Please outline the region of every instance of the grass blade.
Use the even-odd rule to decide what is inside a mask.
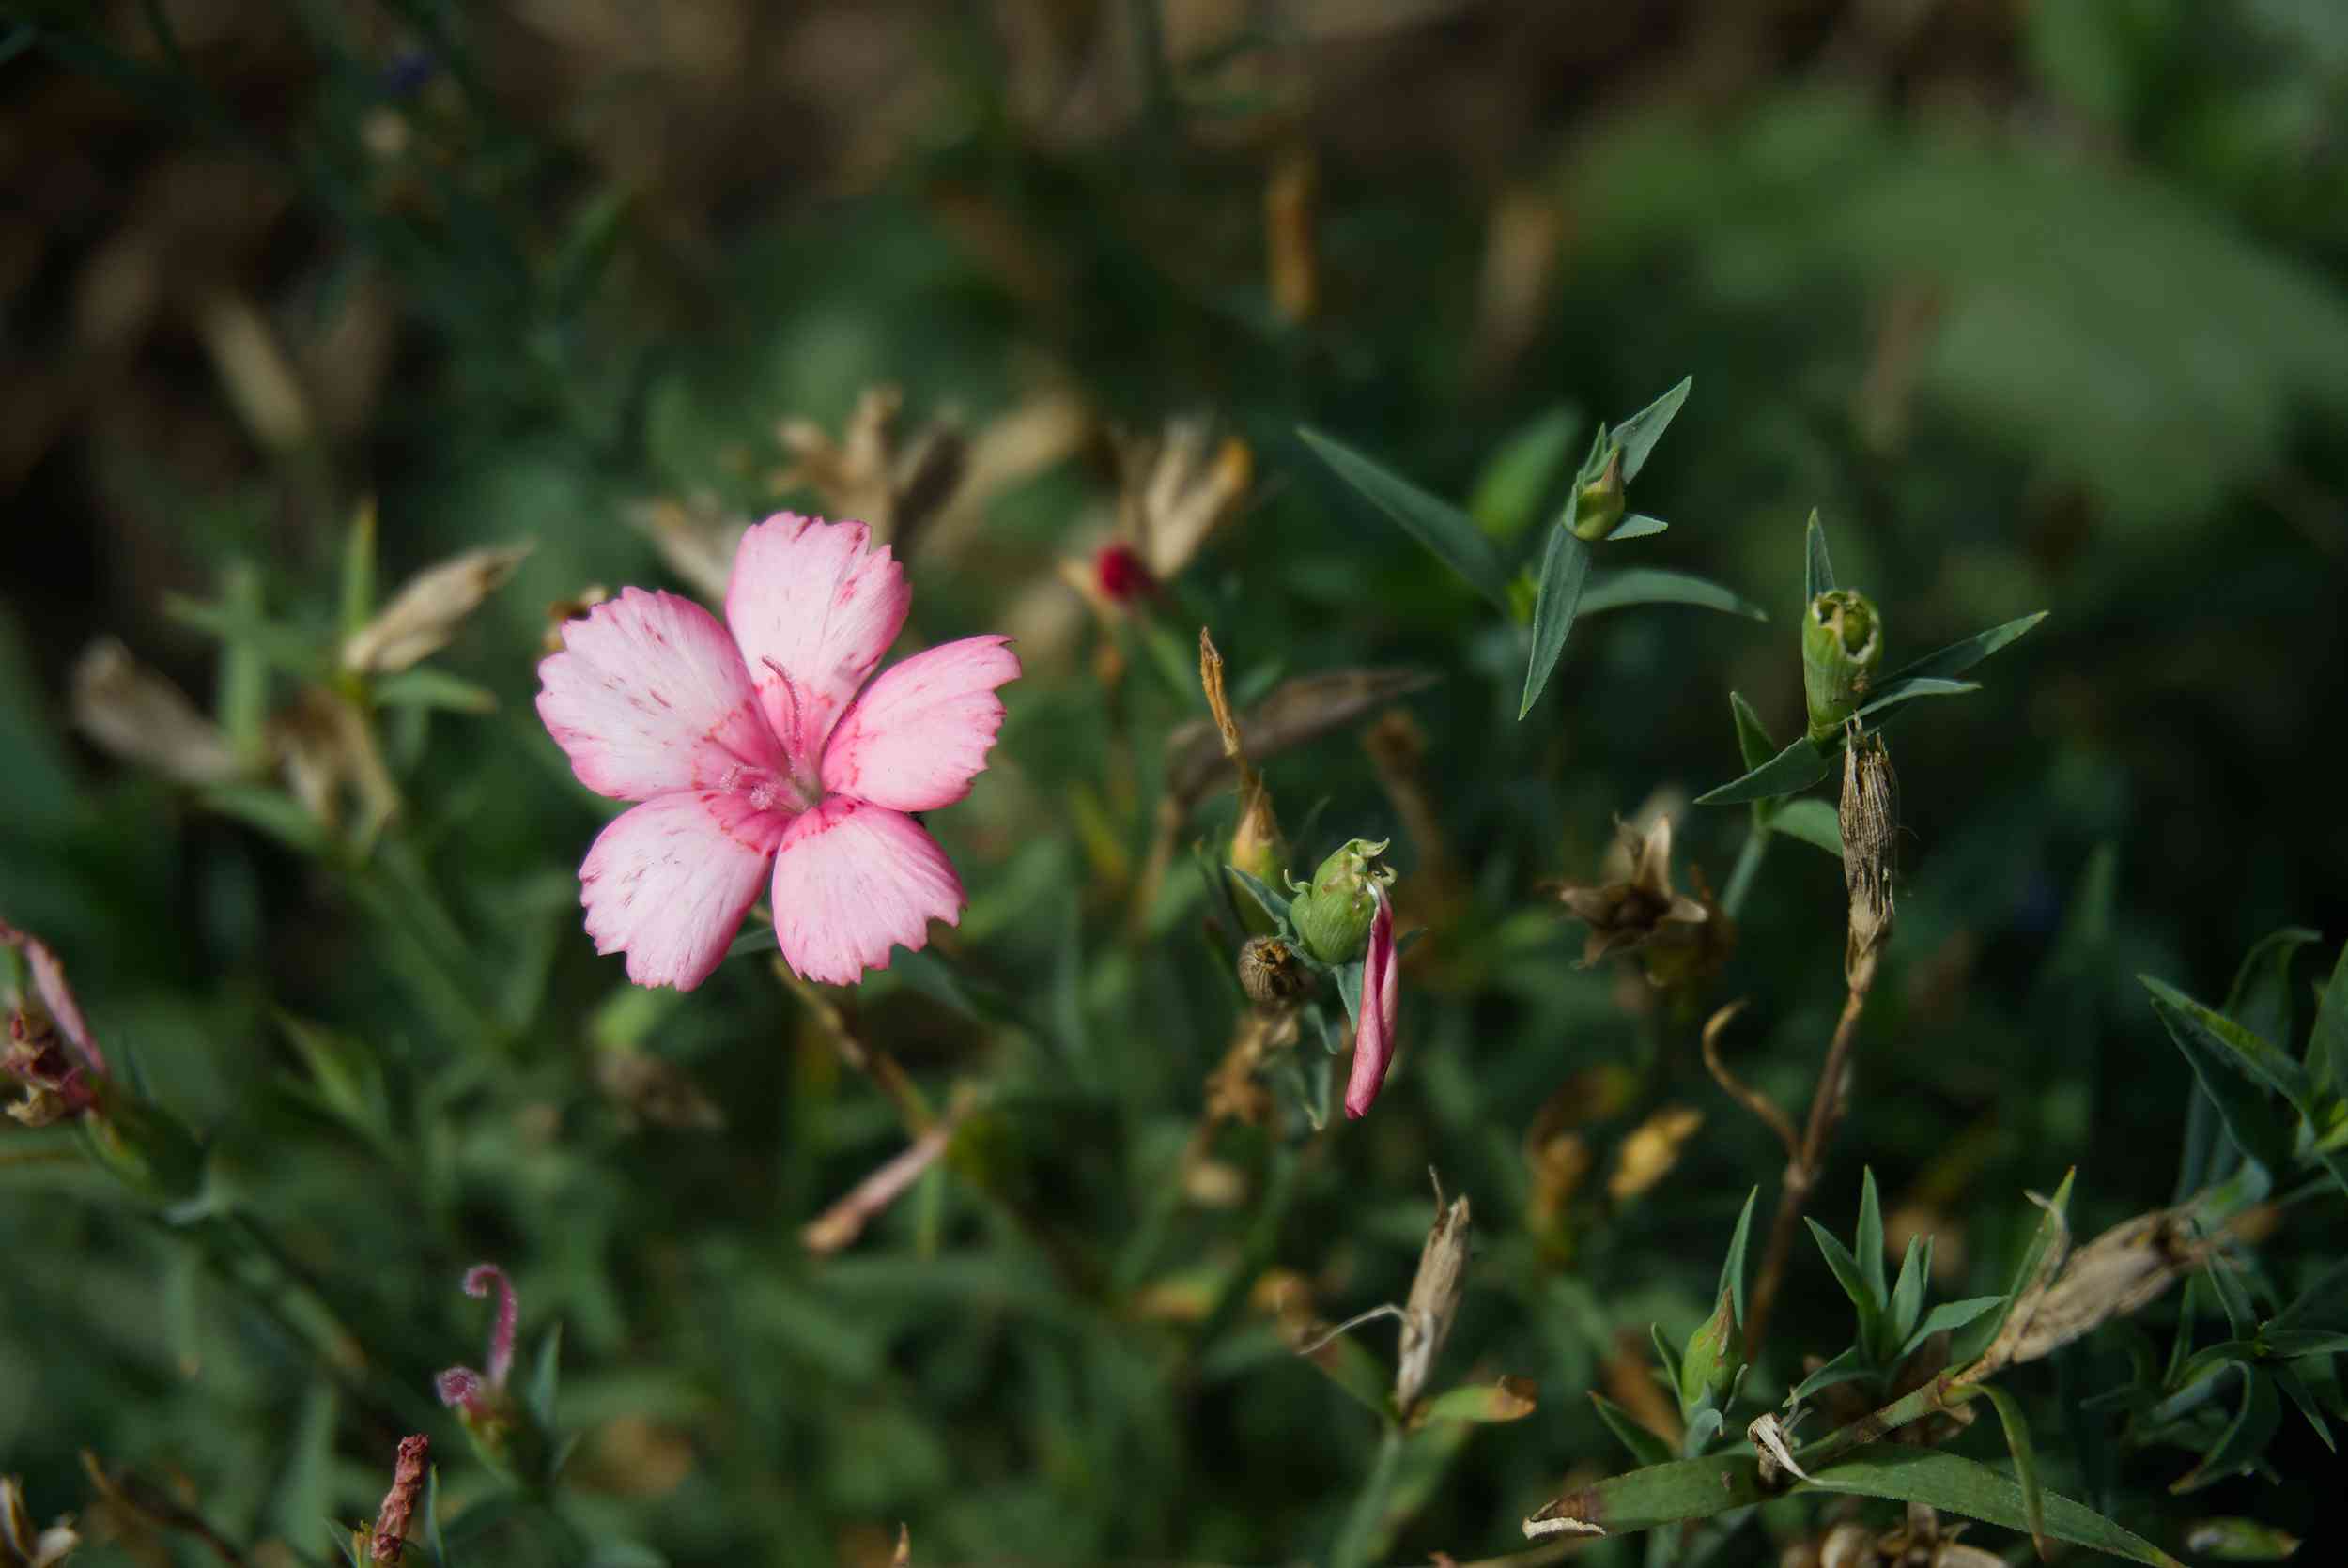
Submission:
[[[1425,490],[1362,453],[1309,427],[1299,427],[1299,435],[1310,449],[1341,478],[1498,607],[1507,611],[1506,574],[1497,550],[1466,513]]]

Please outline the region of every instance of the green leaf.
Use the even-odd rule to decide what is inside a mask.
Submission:
[[[1857,1232],[1855,1236],[1855,1255],[1874,1302],[1879,1311],[1888,1304],[1887,1285],[1883,1252],[1883,1235],[1877,1187],[1870,1167],[1862,1166],[1862,1185]]]
[[[424,1506],[426,1531],[437,1568],[454,1568],[444,1541],[439,1508],[440,1490],[437,1466],[432,1466],[427,1471]]]
[[[1580,613],[1589,615],[1639,605],[1678,605],[1714,609],[1760,621],[1769,619],[1764,609],[1720,585],[1693,575],[1659,568],[1626,568],[1594,574],[1581,597]]]
[[[2220,1437],[2192,1469],[2170,1485],[2170,1491],[2179,1495],[2195,1491],[2247,1469],[2263,1453],[2280,1423],[2280,1402],[2272,1379],[2251,1362],[2232,1362],[2245,1383],[2244,1403]]]
[[[1985,1296],[1942,1303],[1934,1307],[1903,1343],[1899,1354],[1901,1360],[1911,1354],[1934,1334],[1945,1330],[1953,1332],[1973,1322],[1984,1314],[2004,1305],[2007,1299],[2005,1296]]]
[[[1731,691],[1732,715],[1737,731],[1741,758],[1748,769],[1758,769],[1775,755],[1778,748],[1756,714],[1741,694]]]
[[[1758,1193],[1757,1185],[1751,1190],[1739,1215],[1722,1268],[1718,1290],[1731,1294],[1735,1322],[1742,1328],[1746,1310],[1745,1262],[1752,1220]]]
[[[1237,866],[1225,865],[1225,871],[1243,885],[1263,910],[1276,922],[1285,927],[1290,923],[1290,901]]]
[[[2291,1303],[2270,1319],[2266,1326],[2269,1330],[2298,1328],[2312,1318],[2323,1320],[2329,1315],[2325,1310],[2340,1305],[2343,1293],[2348,1293],[2348,1258],[2342,1258],[2326,1267]]]
[[[779,949],[779,934],[777,929],[770,923],[756,927],[736,936],[729,945],[725,956],[728,960]]]
[[[1821,593],[1833,590],[1837,585],[1831,564],[1827,544],[1819,514],[1814,509],[1809,516],[1805,531],[1805,571],[1803,602],[1805,609]]]
[[[268,756],[269,744],[264,731],[269,715],[270,693],[270,658],[257,643],[239,638],[224,638],[218,672],[216,719],[236,756],[250,766]],[[265,626],[265,603],[259,571],[251,561],[232,561],[221,574],[222,607],[231,623]],[[306,643],[299,643],[300,655],[306,658],[311,653]]]
[[[2320,999],[2307,1053],[2306,1068],[2316,1083],[2328,1085],[2334,1095],[2348,1095],[2348,944],[2344,945]]]
[[[1487,462],[1472,491],[1466,509],[1477,527],[1489,536],[1506,542],[1520,538],[1533,520],[1568,458],[1580,416],[1571,405],[1560,405],[1541,414],[1511,435]]]
[[[1383,1419],[1390,1415],[1390,1375],[1369,1352],[1349,1335],[1342,1332],[1302,1357],[1352,1398]]]
[[[372,498],[363,500],[355,511],[346,540],[341,584],[339,631],[345,640],[362,629],[374,615],[376,598],[378,513]]]
[[[1299,434],[1310,449],[1340,477],[1503,611],[1509,610],[1506,572],[1493,545],[1464,513],[1354,450],[1309,427],[1299,427]]]
[[[1931,1269],[1932,1239],[1921,1234],[1911,1236],[1891,1299],[1890,1318],[1892,1341],[1904,1345],[1914,1330],[1923,1310],[1923,1302]]]
[[[1804,798],[1786,802],[1770,819],[1770,829],[1814,846],[1839,860],[1842,853],[1838,810],[1833,804],[1818,798]]]
[[[1877,1370],[1862,1353],[1862,1346],[1853,1345],[1846,1349],[1807,1376],[1789,1392],[1785,1401],[1789,1405],[1798,1405],[1826,1388],[1874,1376]]]
[[[1667,1441],[1637,1422],[1630,1412],[1594,1389],[1588,1395],[1601,1420],[1630,1453],[1634,1462],[1642,1466],[1661,1465],[1672,1461],[1672,1449]]]
[[[2048,1557],[2045,1519],[2045,1494],[2027,1422],[2016,1401],[2002,1388],[1984,1384],[1983,1391],[2000,1420],[2014,1464],[2016,1481],[2021,1495],[2026,1527],[2042,1561]]]
[[[559,1320],[549,1328],[540,1344],[524,1394],[525,1405],[542,1430],[550,1437],[554,1431],[557,1392],[559,1385],[562,1324]]]
[[[310,679],[324,675],[328,668],[328,658],[314,640],[293,627],[264,620],[232,599],[215,604],[167,594],[163,607],[168,619],[208,633],[231,649],[255,655],[267,664]]]
[[[2270,933],[2252,945],[2240,965],[2221,1009],[2223,1014],[2260,1038],[2286,1047],[2292,1038],[2289,968],[2297,948],[2321,940],[2319,932],[2303,928],[2284,928]]]
[[[2303,1542],[2281,1530],[2252,1519],[2237,1517],[2212,1517],[2196,1520],[2189,1526],[2184,1539],[2188,1551],[2222,1561],[2265,1562],[2286,1560],[2296,1553]]]
[[[1794,793],[1829,777],[1832,762],[1805,738],[1798,738],[1769,761],[1747,772],[1744,776],[1695,798],[1695,805],[1731,805]]]
[[[427,666],[417,666],[374,682],[371,693],[378,703],[390,707],[412,706],[474,715],[492,714],[500,704],[493,691]]]
[[[2232,1266],[2225,1260],[2222,1253],[2213,1252],[2204,1263],[2203,1270],[2218,1299],[2232,1332],[2236,1340],[2247,1344],[2256,1326],[2255,1308],[2246,1289],[2232,1272]]]
[[[1952,1343],[1951,1366],[1962,1367],[1976,1360],[1995,1342],[2015,1304],[2038,1278],[2049,1256],[2064,1245],[2068,1236],[2065,1217],[2076,1169],[2068,1170],[2052,1199],[2047,1203],[2040,1222],[2018,1261],[1996,1316],[1980,1319],[1960,1343]]]
[[[2250,1063],[2206,1022],[2218,1017],[2150,976],[2139,975],[2139,978],[2152,992],[2155,1010],[2194,1070],[2196,1077],[2242,1150],[2275,1173],[2287,1168],[2294,1148],[2291,1130],[2270,1106],[2262,1088],[2252,1079]]]
[[[2003,623],[1927,654],[1891,673],[1885,680],[1885,684],[1916,678],[1947,678],[1963,672],[2029,632],[2050,613],[2043,610]]]
[[[1924,698],[1959,695],[1980,689],[1979,683],[1930,677],[1908,677],[1877,684],[1872,690],[1873,695],[1856,713],[1862,724],[1880,723],[1895,711],[1912,701]]]
[[[1683,405],[1692,384],[1692,376],[1686,377],[1637,413],[1614,427],[1613,439],[1624,449],[1623,478],[1626,483],[1636,478],[1655,446]]]
[[[260,785],[224,784],[205,789],[198,797],[203,806],[218,814],[246,822],[304,855],[322,855],[330,846],[327,827],[302,805],[281,791]]]
[[[1755,1457],[1725,1455],[1683,1459],[1644,1468],[1565,1493],[1535,1515],[1535,1520],[1562,1515],[1598,1525],[1610,1534],[1627,1534],[1682,1520],[1706,1517],[1764,1500]]]
[[[1662,1369],[1662,1379],[1666,1387],[1676,1391],[1681,1378],[1681,1361],[1677,1351],[1663,1335],[1660,1324],[1650,1323],[1651,1339]]]
[[[1879,1444],[1836,1465],[1815,1471],[1811,1485],[1816,1490],[1920,1503],[2010,1529],[2028,1530],[2031,1518],[2021,1487],[2012,1479],[1988,1467],[1946,1452]],[[2059,1494],[2046,1493],[2042,1496],[2043,1527],[2047,1536],[2158,1568],[2182,1568],[2173,1558],[2093,1511]]]
[[[2277,1365],[2267,1369],[2276,1383],[2299,1409],[2327,1448],[2337,1453],[2337,1444],[2313,1392],[2296,1370],[2287,1365]]]
[[[1569,499],[1566,518],[1552,529],[1541,569],[1532,624],[1532,646],[1519,717],[1520,721],[1531,712],[1561,655],[1588,576],[1593,553],[1590,546],[1572,531],[1574,502]]]
[[[2270,1356],[2286,1359],[2309,1355],[2348,1351],[2348,1332],[2319,1330],[2269,1330],[2260,1332],[2258,1340]]]
[[[1422,1418],[1430,1421],[1443,1420],[1483,1424],[1510,1422],[1533,1414],[1538,1407],[1535,1386],[1529,1379],[1506,1376],[1493,1384],[1461,1385],[1428,1401],[1422,1408]]]
[[[1669,525],[1662,520],[1646,515],[1633,513],[1626,515],[1605,538],[1607,543],[1659,534],[1667,530]]]
[[[1877,1342],[1880,1332],[1880,1312],[1870,1291],[1867,1279],[1859,1262],[1842,1243],[1815,1221],[1805,1218],[1805,1222],[1835,1277],[1858,1313],[1861,1344],[1872,1345]]]

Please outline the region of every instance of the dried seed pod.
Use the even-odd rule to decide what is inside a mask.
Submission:
[[[1308,976],[1287,945],[1275,937],[1255,936],[1242,945],[1238,961],[1238,975],[1243,989],[1255,1003],[1269,1007],[1284,1006],[1301,996],[1307,985]]]
[[[1853,590],[1832,590],[1816,595],[1805,613],[1801,643],[1809,739],[1821,746],[1831,740],[1865,697],[1882,656],[1881,624],[1874,607],[1864,595]]]
[[[1422,1250],[1420,1262],[1403,1313],[1395,1395],[1397,1407],[1406,1412],[1414,1404],[1450,1331],[1463,1295],[1471,1220],[1469,1201],[1464,1195],[1444,1206],[1439,1180],[1436,1185],[1438,1213]]]
[[[1848,931],[1846,961],[1846,979],[1856,989],[1871,982],[1875,962],[1891,936],[1894,915],[1892,884],[1896,866],[1897,800],[1896,777],[1879,735],[1861,734],[1854,720],[1848,729],[1839,817],[1848,904]]]

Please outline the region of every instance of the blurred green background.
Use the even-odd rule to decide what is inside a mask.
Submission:
[[[1004,0],[998,4],[154,4],[8,8],[1,45],[0,418],[0,914],[59,949],[96,1028],[211,1145],[214,1206],[273,1239],[267,1257],[143,1213],[39,1133],[0,1139],[0,1461],[45,1513],[91,1509],[78,1450],[138,1469],[263,1561],[326,1560],[323,1519],[372,1511],[402,1432],[433,1433],[449,1512],[495,1500],[428,1378],[479,1354],[484,1312],[455,1283],[483,1257],[517,1277],[527,1342],[562,1322],[564,1518],[476,1516],[484,1561],[875,1562],[909,1521],[917,1561],[1305,1560],[1322,1551],[1368,1466],[1374,1425],[1285,1349],[1263,1304],[1280,1269],[1330,1317],[1400,1296],[1429,1215],[1427,1166],[1475,1200],[1481,1248],[1440,1384],[1513,1372],[1540,1385],[1540,1410],[1445,1450],[1387,1536],[1393,1561],[1495,1555],[1575,1468],[1623,1466],[1583,1396],[1698,1321],[1744,1191],[1776,1191],[1777,1147],[1703,1075],[1693,1030],[1713,1004],[1753,996],[1732,1054],[1777,1099],[1803,1103],[1840,997],[1841,883],[1832,861],[1788,840],[1771,852],[1727,973],[1673,1006],[1581,952],[1541,884],[1595,879],[1616,816],[1668,802],[1686,863],[1725,880],[1747,814],[1678,806],[1739,771],[1727,692],[1795,732],[1800,521],[1820,509],[1841,575],[1881,605],[1894,661],[2040,607],[2047,623],[1893,737],[1904,803],[1902,927],[1861,1042],[1860,1098],[1813,1212],[1847,1235],[1862,1161],[1911,1222],[1939,1227],[1944,1297],[1993,1289],[2026,1205],[2077,1161],[2081,1233],[2169,1199],[2190,1078],[2141,1000],[2139,969],[2217,1002],[2242,951],[2282,923],[2348,933],[2348,827],[2324,728],[2348,710],[2348,11],[2327,0],[1944,0],[1520,7],[1425,0]],[[985,994],[904,964],[860,989],[854,1024],[944,1103],[958,1083],[992,1097],[955,1159],[836,1257],[809,1256],[798,1228],[904,1143],[894,1113],[757,956],[682,1000],[633,998],[579,930],[574,869],[607,808],[576,786],[530,707],[548,606],[595,584],[688,587],[655,546],[659,525],[839,508],[777,437],[786,419],[839,433],[869,385],[902,387],[904,428],[956,419],[973,453],[963,494],[911,545],[912,647],[987,629],[1017,635],[1028,672],[973,798],[935,819],[973,899],[945,950]],[[1397,833],[1403,921],[1439,927],[1405,969],[1405,1061],[1364,1123],[1208,1131],[1213,1183],[1177,1179],[1239,1009],[1190,844],[1229,831],[1228,793],[1204,807],[1154,895],[1146,879],[1168,730],[1204,713],[1183,662],[1209,623],[1246,700],[1285,676],[1380,664],[1441,675],[1408,699],[1439,843],[1422,842],[1351,725],[1264,763],[1304,869],[1344,837]],[[70,723],[74,661],[109,636],[209,706],[230,669],[189,600],[330,645],[352,516],[374,499],[384,586],[466,546],[537,542],[438,666],[496,695],[495,713],[386,712],[382,746],[404,805],[370,857],[315,856],[96,746]],[[1585,621],[1538,708],[1516,722],[1522,637],[1334,478],[1295,438],[1300,423],[1335,433],[1503,530],[1549,515],[1547,490],[1511,505],[1491,459],[1554,410],[1618,420],[1687,374],[1695,389],[1635,495],[1671,531],[1613,549],[1726,583],[1771,621],[1646,608]],[[1251,450],[1253,492],[1163,595],[1102,619],[1072,585],[1118,526],[1119,440],[1202,415]],[[1599,1164],[1569,1251],[1535,1225],[1537,1112],[1581,1116]],[[1625,1132],[1667,1103],[1705,1115],[1676,1168],[1644,1194],[1590,1206]],[[1826,1271],[1798,1253],[1771,1384],[1847,1330]],[[660,1126],[604,1068],[624,1050],[692,1076],[724,1126]],[[383,1116],[373,1141],[323,1105],[297,1025],[347,1042]],[[122,1520],[88,1560],[200,1560]],[[2243,1480],[2211,1507],[2293,1522],[2312,1504]],[[2113,846],[2109,923],[2077,899],[2092,853]],[[2142,1492],[2184,1468],[2175,1453],[2129,1459]],[[2328,1463],[2300,1428],[2275,1465]]]

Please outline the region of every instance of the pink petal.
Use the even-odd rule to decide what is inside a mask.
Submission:
[[[100,1078],[108,1074],[107,1061],[90,1031],[55,953],[42,941],[0,919],[0,944],[23,949],[38,997],[66,1041],[79,1053],[81,1065]]]
[[[836,721],[891,645],[905,619],[911,591],[887,546],[868,553],[869,530],[862,522],[830,523],[784,512],[749,530],[736,550],[725,613],[770,722],[795,762],[811,768]]]
[[[1348,1117],[1358,1119],[1366,1115],[1381,1090],[1395,1053],[1398,997],[1392,910],[1383,887],[1376,890],[1377,904],[1364,966],[1353,1056],[1345,1100]]]
[[[831,736],[824,752],[821,777],[825,788],[901,811],[933,810],[962,799],[984,763],[1005,713],[995,688],[1021,674],[1021,665],[1001,636],[981,636],[941,645],[896,664],[867,686]]]
[[[657,796],[620,815],[598,835],[579,871],[586,929],[600,953],[626,952],[628,977],[640,985],[693,989],[718,966],[765,877],[767,862],[791,819],[778,812],[760,812],[739,796],[712,792],[675,792]]]
[[[733,788],[746,772],[782,774],[784,758],[762,714],[739,652],[717,619],[697,604],[671,593],[630,589],[564,627],[565,650],[540,663],[539,715],[582,782],[601,795],[641,801],[667,792]]]
[[[956,923],[965,899],[954,869],[936,841],[908,816],[847,795],[833,795],[792,822],[776,858],[772,899],[780,952],[801,977],[837,984],[855,983],[864,970],[888,968],[892,944],[916,951],[926,945],[929,919]]]

